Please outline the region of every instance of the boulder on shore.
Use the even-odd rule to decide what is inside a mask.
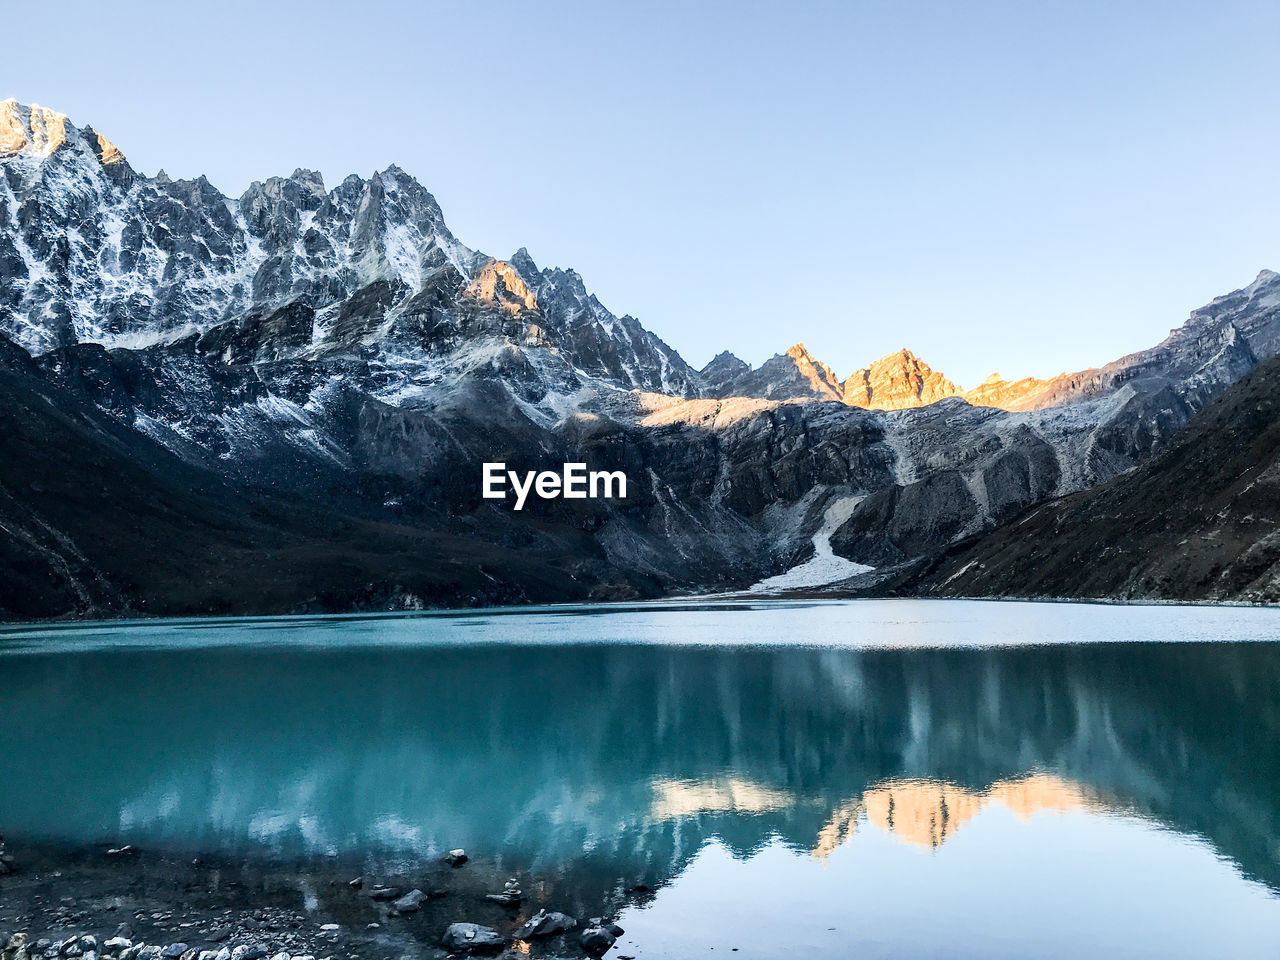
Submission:
[[[404,913],[416,912],[420,909],[422,901],[426,898],[424,892],[416,888],[393,902],[393,907],[397,912]]]
[[[579,939],[580,945],[585,952],[595,957],[600,957],[612,947],[616,941],[616,937],[608,930],[601,926],[592,926],[584,929]]]
[[[552,936],[573,929],[576,925],[576,920],[568,915],[553,911],[549,912],[543,909],[519,928],[513,936],[517,939],[541,938]]]
[[[500,952],[505,944],[503,937],[496,931],[491,928],[468,922],[455,922],[447,928],[442,938],[442,945],[450,952],[486,954]]]

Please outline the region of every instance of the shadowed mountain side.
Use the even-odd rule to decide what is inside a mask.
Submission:
[[[1162,454],[1105,484],[1040,505],[986,535],[951,548],[935,560],[889,584],[893,593],[958,596],[1031,596],[1280,601],[1280,357],[1267,360],[1203,409]]]
[[[531,564],[500,541],[415,528],[309,506],[304,500],[230,486],[224,478],[186,463],[140,433],[120,425],[88,403],[41,378],[29,357],[0,338],[0,433],[5,445],[0,467],[0,620],[61,616],[150,615],[343,610],[421,604],[465,605],[551,598],[569,599],[652,594],[655,585],[618,575],[582,531],[535,522],[523,525],[518,534],[539,553],[540,563]]]

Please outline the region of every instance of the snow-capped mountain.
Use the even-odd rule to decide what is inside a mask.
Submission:
[[[328,192],[319,174],[306,170],[252,184],[238,200],[221,195],[204,177],[189,182],[139,175],[115,146],[90,127],[78,128],[61,113],[8,100],[0,102],[0,147],[4,176],[0,188],[0,332],[36,355],[77,342],[134,348],[167,343],[255,311],[301,303],[318,312],[315,332],[331,339],[348,331],[325,329],[326,313],[373,284],[385,284],[381,308],[391,319],[399,308],[422,309],[424,302],[409,303],[422,290],[462,289],[492,297],[472,284],[492,259],[460,243],[450,231],[433,196],[413,178],[394,165],[365,179],[352,175]],[[614,317],[571,270],[540,270],[522,249],[503,270],[507,282],[517,277],[536,294],[524,304],[571,363],[622,386],[688,395],[697,391],[696,377],[677,354],[630,317]]]
[[[870,578],[991,527],[1036,502],[1110,479],[1161,448],[1205,402],[1280,347],[1280,277],[1264,272],[1253,284],[1196,312],[1161,345],[1102,368],[1043,381],[989,381],[967,393],[908,351],[890,355],[844,379],[799,345],[754,370],[726,351],[699,373],[633,317],[612,314],[573,270],[539,268],[524,248],[504,260],[476,251],[455,238],[431,194],[397,166],[328,189],[308,170],[254,184],[238,199],[225,197],[206,181],[143,176],[107,138],[50,110],[5,101],[0,110],[0,384],[24,417],[6,439],[0,485],[0,563],[54,585],[37,611],[187,610],[150,572],[127,569],[103,540],[98,475],[123,454],[149,472],[106,500],[124,504],[155,484],[173,549],[198,551],[190,563],[207,574],[182,595],[190,609],[277,610],[491,599],[652,596],[673,591],[744,586],[832,550]],[[489,460],[537,470],[575,461],[628,474],[626,501],[539,501],[521,515],[480,497],[480,465]],[[237,600],[238,571],[220,566],[229,542],[257,543],[296,543],[288,557],[255,547],[279,589],[269,599]],[[62,464],[57,497],[24,483],[50,443],[96,450]],[[220,533],[207,524],[211,496],[236,522]],[[308,505],[306,518],[263,497]],[[357,529],[362,547],[334,547]],[[263,523],[283,525],[278,538],[262,534]],[[320,565],[337,550],[350,565]]]

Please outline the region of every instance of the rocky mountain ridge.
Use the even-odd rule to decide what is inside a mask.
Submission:
[[[822,544],[882,577],[1042,502],[1110,479],[1160,450],[1206,402],[1280,347],[1280,278],[1270,274],[1196,312],[1160,346],[1096,370],[1049,380],[980,386],[1011,410],[976,403],[906,350],[843,380],[800,346],[754,370],[725,353],[699,372],[633,318],[610,313],[573,270],[540,268],[523,248],[504,260],[472,250],[452,236],[432,195],[397,167],[326,190],[318,175],[304,171],[254,184],[238,199],[223,197],[206,182],[142,177],[107,140],[53,112],[0,103],[0,343],[14,359],[15,390],[46,398],[33,411],[96,411],[160,478],[191,469],[252,512],[262,496],[299,500],[338,529],[369,522],[382,531],[370,543],[432,538],[473,565],[441,584],[378,558],[354,573],[374,604],[621,597],[742,587],[807,560],[828,517],[842,518]],[[25,579],[46,579],[49,613],[96,615],[138,610],[138,597],[164,594],[139,571],[122,573],[90,521],[29,488],[18,469],[0,484],[0,522],[14,539]],[[496,459],[525,470],[576,462],[626,473],[632,482],[626,502],[539,501],[518,516],[480,497],[480,463]],[[205,566],[206,587],[183,592],[189,611],[272,612],[349,607],[352,595],[305,573],[333,553],[334,533],[314,519],[310,535],[291,523],[298,574],[269,597],[236,602]],[[540,557],[551,553],[563,578],[556,589],[482,556]],[[6,436],[5,456],[34,470],[42,430]],[[97,490],[100,461],[70,459],[63,471]],[[189,502],[169,515],[195,528],[203,507]],[[172,596],[149,601],[148,609],[183,610]],[[115,552],[137,549],[117,523]],[[15,531],[44,530],[36,550]]]
[[[755,369],[726,350],[700,371],[709,395],[791,399],[834,399],[863,409],[901,410],[924,406],[957,397],[972,405],[1012,411],[1035,410],[1097,396],[1138,377],[1188,374],[1187,358],[1203,356],[1206,336],[1239,355],[1230,378],[1280,348],[1271,325],[1271,314],[1280,303],[1276,273],[1263,269],[1251,284],[1192,312],[1183,327],[1173,329],[1163,343],[1097,368],[1045,378],[1008,380],[995,372],[976,387],[965,390],[906,348],[887,355],[840,381],[831,367],[816,358],[800,343]]]
[[[1207,405],[1163,452],[1109,482],[1045,503],[975,541],[958,545],[903,577],[894,588],[916,594],[952,596],[981,595],[1146,599],[1241,600],[1272,603],[1280,601],[1280,377],[1280,357],[1271,357]]]
[[[308,170],[253,183],[238,200],[222,196],[203,178],[176,182],[162,172],[152,179],[134,172],[121,152],[89,127],[77,128],[62,113],[0,101],[0,156],[4,163],[0,192],[0,332],[34,354],[85,341],[132,349],[168,343],[245,314],[301,302],[318,311],[313,324],[319,334],[347,333],[347,328],[324,329],[337,311],[324,312],[374,284],[385,284],[380,310],[395,305],[412,292],[437,291],[474,282],[491,259],[461,244],[449,231],[435,198],[394,164],[366,180],[352,175],[328,193],[319,174]],[[572,270],[539,270],[523,249],[502,269],[534,290],[524,307],[557,335],[561,351],[584,371],[616,379],[627,388],[693,392],[694,374],[674,351],[630,317],[615,317],[590,293]],[[406,309],[430,309],[421,298]],[[483,300],[478,285],[468,292]]]

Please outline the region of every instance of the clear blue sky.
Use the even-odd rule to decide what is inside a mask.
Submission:
[[[1252,280],[1260,267],[1280,268],[1280,122],[1280,3],[1269,2],[1054,2],[644,3],[368,2],[224,3],[20,3],[6,10],[1,95],[42,103],[98,128],[146,173],[207,177],[233,195],[252,180],[309,165],[331,183],[398,163],[435,193],[460,240],[501,257],[526,244],[540,265],[574,266],[613,311],[634,313],[698,366],[725,347],[756,364],[800,339],[843,374],[904,344],[966,386],[992,372],[1043,375],[1093,365],[1156,342],[1192,308]]]

